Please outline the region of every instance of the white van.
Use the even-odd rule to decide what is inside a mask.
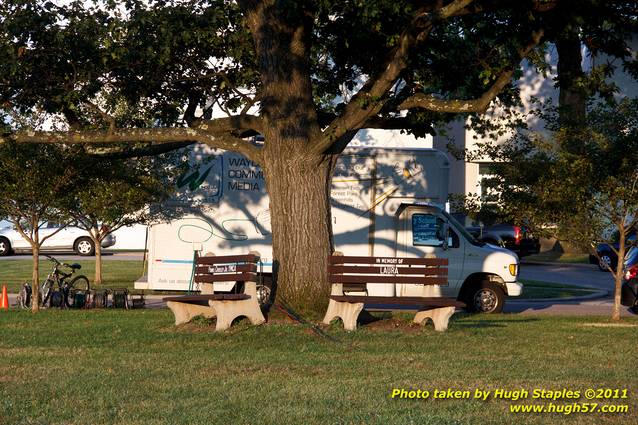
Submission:
[[[435,256],[449,259],[449,286],[394,285],[369,285],[369,295],[408,296],[415,295],[459,297],[473,310],[495,312],[502,309],[506,296],[519,296],[523,287],[516,281],[518,270],[518,257],[512,252],[477,241],[444,210],[448,196],[449,162],[444,153],[431,149],[409,149],[358,148],[345,151],[337,162],[332,188],[332,214],[335,249],[347,255],[418,257]],[[240,254],[255,250],[261,253],[263,274],[270,273],[272,262],[269,203],[261,168],[239,154],[197,146],[192,153],[193,168],[180,178],[178,196],[166,206],[189,211],[182,219],[150,226],[148,242],[148,274],[136,282],[135,287],[140,289],[189,290],[194,253],[222,255]]]

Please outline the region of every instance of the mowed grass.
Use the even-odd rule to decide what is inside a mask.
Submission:
[[[35,315],[25,311],[0,312],[0,423],[5,424],[380,424],[448,424],[527,423],[636,424],[638,377],[636,365],[638,319],[623,319],[624,327],[613,326],[604,318],[538,317],[507,315],[475,316],[455,314],[446,333],[437,333],[429,326],[422,328],[397,319],[375,322],[349,334],[334,325],[325,330],[337,342],[318,336],[302,326],[284,323],[281,319],[256,328],[241,323],[225,333],[214,333],[206,320],[175,328],[172,315],[167,309],[126,311],[103,310],[61,311],[52,309]],[[441,390],[508,389],[584,390],[588,388],[616,388],[629,390],[629,399],[600,401],[605,404],[629,404],[629,414],[510,414],[508,400],[402,400],[389,398],[393,388]],[[556,404],[571,404],[575,400],[558,400]]]
[[[133,288],[133,284],[143,273],[143,261],[106,260],[102,262],[103,286]],[[17,260],[4,260],[0,261],[0,285],[6,284],[9,292],[17,293],[24,282],[31,282],[32,270],[32,261],[29,259],[21,259]],[[93,258],[78,261],[72,260],[66,260],[67,263],[79,263],[82,267],[80,270],[76,271],[76,275],[84,275],[88,278],[90,283],[93,284],[95,273],[95,262]],[[39,266],[40,284],[44,281],[53,268],[53,263],[45,259],[40,259]],[[66,273],[70,270],[66,268],[62,268]]]
[[[511,299],[535,299],[558,298],[562,298],[580,296],[589,295],[595,292],[595,290],[579,286],[531,280],[525,280],[521,279],[523,286],[523,292],[521,296]]]

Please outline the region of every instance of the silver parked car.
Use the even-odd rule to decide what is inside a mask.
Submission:
[[[41,252],[54,252],[73,251],[79,255],[86,256],[94,255],[95,251],[95,246],[93,241],[85,230],[72,226],[68,226],[46,240],[42,245]],[[10,255],[12,253],[31,253],[31,246],[14,227],[0,229],[0,256]],[[59,225],[49,223],[42,226],[39,232],[41,238],[54,232],[59,229]],[[107,248],[113,246],[116,240],[114,235],[108,235],[103,240],[101,244],[102,248]]]

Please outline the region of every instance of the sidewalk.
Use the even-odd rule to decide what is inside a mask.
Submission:
[[[583,300],[566,299],[558,300],[539,300],[535,301],[527,300],[523,300],[517,301],[509,299],[506,301],[504,312],[509,313],[516,313],[524,315],[553,315],[602,316],[611,316],[613,305],[613,297],[607,296],[603,298]],[[621,317],[637,317],[626,307],[621,305]]]

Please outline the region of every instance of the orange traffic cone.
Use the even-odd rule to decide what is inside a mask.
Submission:
[[[7,289],[6,285],[3,285],[2,290],[2,297],[0,301],[0,309],[8,310],[9,308],[9,303],[8,298]]]

